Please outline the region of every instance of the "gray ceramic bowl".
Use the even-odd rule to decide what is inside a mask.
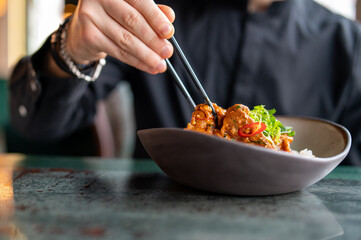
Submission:
[[[188,130],[172,128],[146,129],[138,131],[138,135],[145,148],[151,157],[157,164],[170,178],[179,183],[202,190],[228,194],[245,195],[270,195],[288,193],[305,188],[319,181],[334,169],[347,155],[351,146],[351,136],[347,129],[337,124],[320,119],[300,117],[277,117],[284,125],[293,127],[296,132],[291,148],[298,151],[307,148],[312,150],[317,159],[284,152],[279,152],[243,143],[234,142]]]

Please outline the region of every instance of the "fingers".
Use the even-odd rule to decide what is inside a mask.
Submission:
[[[159,9],[163,12],[171,23],[173,23],[175,19],[175,14],[172,8],[169,7],[169,6],[158,4]]]
[[[168,38],[172,37],[174,32],[174,28],[170,21],[168,19],[160,9],[154,2],[153,0],[126,0],[129,4],[142,14],[147,21],[151,27],[159,36],[159,37],[168,39]]]
[[[135,56],[141,61],[148,65],[149,68],[155,69],[159,72],[163,72],[167,69],[163,59],[171,57],[173,53],[173,47],[166,39],[159,37],[159,36],[150,25],[147,19],[135,8],[124,1],[120,1],[113,5],[106,5],[104,9],[109,18],[107,20],[103,17],[97,21],[98,23],[98,28],[100,29],[122,49]],[[173,21],[174,18],[174,12],[168,7],[162,7]],[[166,19],[167,24],[170,24],[170,22],[165,14],[154,4],[163,19]],[[144,2],[150,2],[155,3],[152,1],[144,0]]]
[[[173,48],[171,44],[166,40],[159,37],[150,26],[147,21],[138,11],[125,2],[121,1],[114,7],[105,9],[109,15],[117,21],[124,29],[128,30],[131,34],[124,33],[119,40],[124,42],[122,44],[131,44],[135,43],[134,37],[139,39],[162,58],[169,58],[173,52]],[[136,45],[128,47],[138,47]],[[109,29],[109,31],[114,31],[113,29]],[[121,8],[122,12],[119,12]]]
[[[118,24],[115,20],[110,17],[105,18],[103,17],[103,21],[99,22],[97,27],[101,29],[102,33],[118,47],[118,51],[113,45],[111,48],[107,49],[107,53],[139,69],[141,64],[146,65],[147,72],[154,73],[163,72],[167,69],[165,63],[162,57],[162,54],[164,58],[171,54],[172,49],[169,47],[170,43],[163,39],[158,39],[155,33],[152,33],[156,36],[154,36],[150,33],[143,35],[147,35],[142,40],[137,37],[132,33],[127,30],[129,30]],[[167,53],[165,54],[162,52],[158,54],[144,42],[150,42],[150,45],[164,45]],[[132,58],[131,63],[126,60],[131,57],[135,57],[137,61]],[[136,29],[132,31],[137,32]],[[142,66],[142,71],[144,68]]]
[[[151,64],[147,63],[144,62],[135,55],[122,48],[110,38],[104,35],[100,35],[102,39],[98,39],[104,44],[103,50],[104,48],[104,51],[123,62],[127,63],[127,64],[136,68],[142,71],[147,72],[151,74],[156,74],[160,72],[160,71],[153,67],[150,67]],[[164,70],[165,66],[161,66],[163,72]]]

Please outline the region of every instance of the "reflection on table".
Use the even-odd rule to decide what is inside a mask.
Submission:
[[[340,166],[324,179],[307,189],[289,194],[261,197],[229,196],[200,191],[183,186],[172,181],[150,160],[79,158],[20,156],[0,155],[0,239],[92,239],[96,238],[107,239],[220,239],[361,239],[361,168]]]

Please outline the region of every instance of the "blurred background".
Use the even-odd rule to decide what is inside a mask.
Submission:
[[[8,78],[12,67],[22,56],[33,53],[42,43],[47,36],[56,29],[64,15],[72,12],[78,0],[0,0],[0,77],[4,79]],[[333,11],[352,19],[356,19],[356,10],[357,0],[315,0],[328,7]]]
[[[46,37],[56,30],[59,24],[64,17],[73,12],[78,0],[0,0],[0,152],[22,152],[38,153],[37,148],[28,142],[22,140],[13,132],[9,126],[7,81],[14,65],[21,57],[34,53],[42,44]],[[133,132],[134,126],[124,127],[124,123],[132,123],[132,114],[122,114],[122,111],[131,111],[131,94],[128,86],[122,85],[106,104],[102,104],[99,107],[101,113],[97,117],[98,125],[103,127],[96,128],[95,135],[97,139],[96,148],[97,150],[93,152],[87,152],[87,150],[76,152],[68,151],[64,146],[59,150],[59,143],[55,148],[49,147],[47,149],[53,149],[53,154],[78,155],[99,155],[111,157],[115,156],[120,157],[129,156],[132,151],[131,145],[134,140]],[[353,20],[361,20],[361,0],[314,0],[335,12]],[[118,105],[122,103],[118,111],[111,111],[112,115],[107,114],[107,109]],[[104,128],[104,123],[105,122],[111,122],[112,128]],[[84,148],[91,146],[85,144]],[[128,116],[126,119],[121,116]],[[120,101],[119,97],[124,98]],[[83,148],[80,145],[78,149]]]

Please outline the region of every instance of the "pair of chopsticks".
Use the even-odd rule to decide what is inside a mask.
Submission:
[[[175,48],[175,50],[180,59],[188,73],[191,79],[195,85],[200,94],[207,104],[211,107],[213,116],[215,120],[216,126],[218,125],[218,121],[217,114],[213,105],[204,89],[195,73],[192,68],[181,48],[176,40],[174,36],[168,40],[172,43]],[[169,71],[173,77],[173,79],[180,90],[191,105],[194,109],[196,105],[193,100],[188,91],[185,87],[182,81],[169,60],[170,59],[165,59]]]

